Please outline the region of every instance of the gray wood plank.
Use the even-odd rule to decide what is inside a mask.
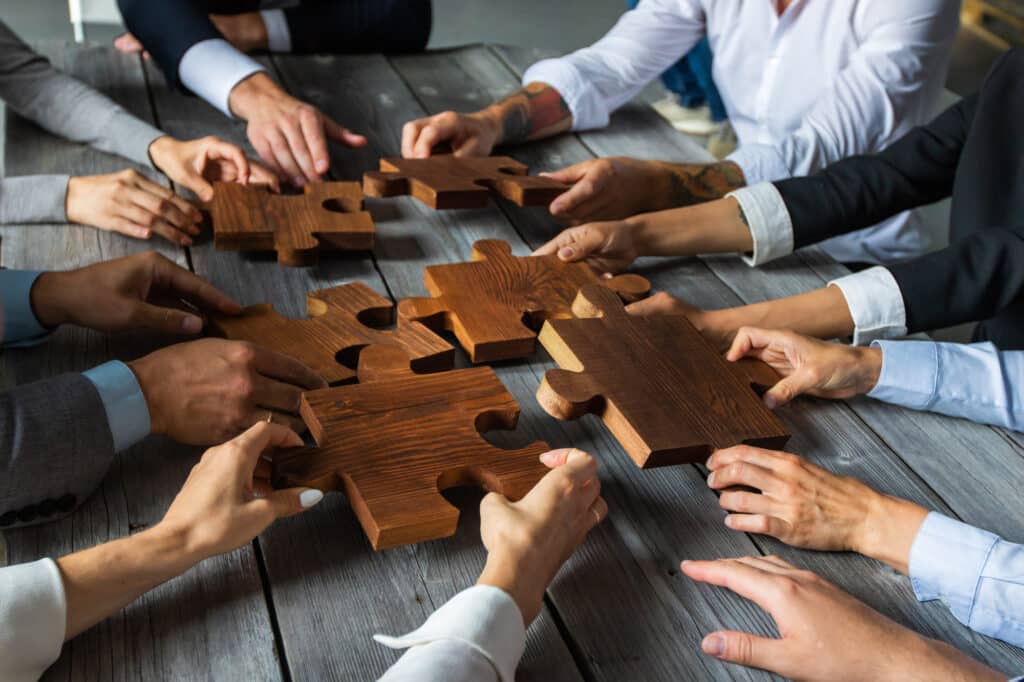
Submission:
[[[280,679],[272,631],[252,550],[247,547],[225,557],[211,560],[154,591],[65,646],[63,654],[44,678],[56,680],[136,679]],[[6,533],[8,560],[12,563],[65,554],[132,533],[159,521],[194,461],[197,452],[159,439],[151,439],[119,455],[99,490],[71,516],[58,522]],[[59,225],[1,227],[4,265],[11,267],[52,269],[73,267],[155,247],[184,265],[184,253],[169,246],[142,242],[88,228]],[[83,370],[112,358],[132,359],[170,340],[132,335],[111,338],[84,330],[62,329],[43,345],[29,349],[10,350],[0,353],[1,381],[5,387],[65,372]],[[12,115],[7,124],[6,169],[9,176],[53,171],[83,174],[111,172],[130,165],[125,161],[55,138]],[[102,89],[139,116],[152,120],[139,61],[106,50],[49,45],[45,50],[59,67]]]
[[[878,437],[847,405],[814,401],[791,407],[783,416],[795,434],[789,448],[836,472],[859,477],[877,488],[950,513],[949,507],[893,452],[886,439]],[[945,610],[933,604],[921,607],[914,602],[908,582],[883,566],[861,558],[803,552],[759,539],[758,545],[823,574],[891,616],[928,634],[944,638],[994,664],[1021,665],[1021,651],[965,631]],[[501,92],[514,87],[519,77],[510,72],[502,82],[479,86],[474,82],[490,59],[478,48],[432,55],[428,58],[401,58],[393,60],[414,92],[430,92],[429,111],[464,107],[477,96],[464,94],[470,91]],[[691,144],[673,144],[673,140],[686,140],[669,128],[655,113],[638,110],[616,120],[608,131],[577,136],[593,151],[606,155],[617,154],[634,155],[632,143],[638,141],[641,150],[658,150],[658,157],[699,161]],[[709,267],[718,276],[714,262],[649,260],[640,268],[658,287],[668,289],[704,307],[714,308],[740,304],[735,291],[708,272]],[[533,245],[537,221],[532,226],[512,215],[512,220]],[[789,264],[788,269],[807,277],[817,277],[802,261]],[[458,73],[457,85],[443,82],[446,73]],[[559,141],[559,153],[565,154],[570,143]],[[502,48],[495,51],[504,57],[517,51]],[[499,76],[496,69],[486,69],[487,78]],[[453,93],[449,101],[444,101],[444,92]],[[753,290],[761,283],[747,285]],[[445,65],[454,60],[457,66]]]

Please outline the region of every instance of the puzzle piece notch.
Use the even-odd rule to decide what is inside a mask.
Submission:
[[[450,370],[454,364],[454,348],[424,325],[400,317],[394,330],[375,328],[389,325],[396,319],[393,303],[362,282],[354,282],[339,286],[307,293],[307,319],[291,319],[280,316],[269,303],[247,307],[240,316],[223,316],[212,319],[213,330],[228,339],[250,341],[299,360],[312,369],[331,385],[356,379],[356,372],[338,359],[350,362],[368,345],[395,346],[410,355],[412,368],[419,372]]]
[[[450,536],[455,533],[460,512],[443,498],[440,491],[460,485],[476,484],[514,500],[522,497],[548,472],[538,456],[550,448],[541,441],[513,451],[496,448],[481,437],[481,430],[516,428],[520,407],[490,368],[475,368],[423,375],[412,373],[406,356],[395,348],[371,346],[360,355],[359,376],[373,381],[304,393],[301,413],[319,447],[278,453],[273,460],[273,479],[277,487],[305,486],[325,490],[343,489],[375,550]]]
[[[600,278],[585,263],[564,263],[555,255],[518,257],[513,255],[509,244],[499,240],[481,240],[474,244],[471,262],[429,266],[424,271],[425,286],[433,298],[409,298],[399,302],[399,316],[419,321],[436,330],[445,329],[453,332],[474,363],[483,363],[527,357],[536,349],[536,332],[546,320],[570,317],[572,303],[580,287],[589,284],[597,284],[630,301],[640,298],[650,290],[650,283],[642,276],[627,274],[608,279]]]
[[[276,251],[279,264],[296,267],[315,265],[322,250],[369,250],[373,248],[375,228],[371,215],[363,209],[363,195],[358,183],[345,182],[307,184],[302,195],[276,195],[264,186],[243,186],[237,183],[214,183],[215,197],[208,206],[216,248],[220,250],[253,251]]]
[[[573,306],[577,319],[548,320],[540,334],[540,341],[562,369],[548,370],[537,393],[538,402],[550,415],[563,420],[576,419],[590,412],[599,415],[627,452],[641,468],[703,461],[715,449],[745,443],[774,448],[783,447],[789,434],[755,394],[749,369],[728,363],[683,315],[643,317],[627,315],[622,303],[609,291],[592,285],[582,288]],[[759,369],[757,375],[764,381],[766,374]]]
[[[547,177],[527,175],[527,166],[509,157],[458,158],[452,155],[439,155],[426,159],[385,158],[380,160],[380,170],[364,173],[363,190],[366,196],[381,198],[410,195],[435,210],[481,208],[489,204],[492,191],[520,206],[545,206],[571,187]]]

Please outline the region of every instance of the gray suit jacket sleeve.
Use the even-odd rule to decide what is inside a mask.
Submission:
[[[151,143],[164,133],[135,117],[113,101],[77,80],[55,69],[48,60],[33,51],[4,23],[0,20],[0,96],[12,110],[36,123],[48,131],[74,141],[87,143],[101,150],[120,155],[144,165],[150,165],[148,150]],[[0,181],[0,217],[6,222],[65,222],[64,204],[67,176],[44,176],[17,184],[18,179]]]
[[[96,489],[109,468],[114,456],[113,439],[100,395],[93,384],[81,374],[66,374],[49,379],[20,386],[0,395],[0,529],[45,521],[70,512]]]

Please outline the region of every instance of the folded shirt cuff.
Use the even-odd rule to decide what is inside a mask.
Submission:
[[[49,334],[48,330],[40,324],[35,315],[31,303],[31,290],[42,271],[5,270],[0,272],[0,346],[32,345],[41,341]]]
[[[566,103],[573,117],[572,130],[577,131],[606,127],[610,119],[610,113],[598,94],[582,76],[577,68],[565,58],[543,60],[530,67],[523,75],[522,82],[524,86],[534,82],[544,83],[554,88]]]
[[[35,562],[0,568],[0,612],[4,626],[0,628],[0,680],[21,680],[38,679],[46,669],[56,661],[62,649],[66,627],[66,600],[62,576],[56,563],[50,559],[43,559]]]
[[[830,281],[828,285],[837,287],[842,291],[855,325],[853,340],[854,345],[866,345],[877,339],[905,336],[907,334],[905,305],[898,284],[889,270],[883,267],[878,266]]]
[[[238,83],[254,73],[264,71],[264,67],[250,57],[242,53],[224,39],[209,39],[197,43],[188,49],[179,62],[179,78],[182,84],[227,115],[232,116],[229,105],[229,97],[231,92]]]
[[[0,178],[0,224],[62,223],[66,223],[66,200],[67,188],[70,176],[53,174]]]
[[[783,158],[774,147],[763,144],[740,145],[732,154],[723,159],[737,164],[743,172],[746,183],[750,185],[777,181],[791,177],[793,173]]]
[[[925,341],[887,341],[877,340],[870,343],[872,347],[880,348],[882,352],[882,367],[877,383],[867,395],[878,400],[923,411],[932,405],[936,393],[939,376],[938,346],[935,342]]]
[[[400,637],[374,635],[376,641],[392,649],[405,649],[441,641],[457,640],[473,648],[490,661],[502,682],[514,682],[516,668],[524,651],[526,631],[520,611],[510,596],[499,588],[478,585],[462,591],[433,613],[419,629]]]
[[[82,374],[95,386],[101,398],[108,421],[115,451],[120,452],[139,442],[149,435],[151,428],[150,415],[145,397],[136,377],[130,368],[120,361],[112,361],[86,371]]]
[[[728,193],[725,197],[731,197],[739,203],[751,232],[753,243],[753,252],[742,256],[743,261],[753,267],[793,253],[794,239],[792,221],[782,196],[772,183],[760,183]]]
[[[260,13],[266,28],[268,40],[268,51],[278,53],[290,53],[292,50],[292,44],[290,30],[283,9],[273,9],[269,10],[262,10]]]
[[[962,623],[969,624],[979,582],[991,551],[999,540],[997,535],[968,525],[935,512],[930,512],[916,535],[910,551],[909,574],[914,592],[919,601],[941,600]]]

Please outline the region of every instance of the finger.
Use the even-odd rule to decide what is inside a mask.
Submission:
[[[784,562],[780,564],[776,561],[769,561],[767,556],[749,556],[736,559],[737,562],[766,572],[778,575],[790,575],[796,570],[794,566],[789,565]]]
[[[598,196],[601,188],[591,177],[586,177],[575,184],[568,190],[554,199],[548,209],[555,217],[565,216],[573,212],[575,208],[586,201]]]
[[[158,306],[143,302],[139,302],[132,316],[132,320],[138,328],[170,334],[178,334],[194,335],[202,331],[203,321],[199,316],[175,308]]]
[[[199,221],[202,217],[198,209],[185,199],[176,194],[170,189],[152,181],[141,175],[135,179],[136,186],[158,201],[157,205],[161,210],[152,210],[176,226],[187,228]]]
[[[706,466],[713,471],[720,469],[737,462],[745,462],[772,471],[789,457],[788,453],[747,445],[741,445],[715,451],[707,462]]]
[[[431,120],[426,126],[422,128],[413,149],[413,158],[430,158],[433,148],[438,144],[451,139],[457,131],[457,117],[442,117],[438,116]]]
[[[588,226],[584,225],[565,230],[555,238],[535,251],[533,255],[546,255],[555,254],[564,262],[574,262],[582,260],[595,253],[599,253],[604,244],[604,237],[599,231]]]
[[[209,142],[208,153],[209,158],[219,158],[230,162],[234,165],[236,173],[237,181],[243,184],[247,184],[250,180],[252,170],[248,159],[243,151],[237,146],[218,139]],[[203,199],[208,201],[213,198],[211,193],[210,199]]]
[[[292,154],[305,182],[318,182],[321,178],[321,174],[317,171],[316,167],[320,162],[327,163],[327,149],[322,127],[317,116],[313,111],[306,109],[299,113],[299,121],[285,126],[283,131]]]
[[[800,395],[816,388],[814,378],[810,376],[804,370],[798,370],[792,374],[782,379],[769,389],[762,397],[765,406],[771,409],[787,404]]]
[[[247,480],[251,478],[258,460],[270,447],[298,447],[303,445],[302,439],[292,430],[281,425],[259,421],[228,443],[234,446],[242,455],[247,467]]]
[[[731,514],[726,516],[724,522],[727,527],[734,531],[767,535],[781,539],[788,530],[788,524],[779,518],[765,514]]]
[[[367,138],[340,125],[327,117],[323,117],[323,122],[325,131],[328,137],[351,148],[358,148],[366,146],[368,142]],[[325,166],[324,173],[327,170]]]
[[[637,301],[626,306],[626,310],[630,315],[641,316],[641,317],[663,315],[672,312],[672,305],[673,299],[669,296],[664,296],[656,295],[651,297]]]
[[[274,172],[262,164],[254,161],[250,161],[250,170],[249,183],[256,185],[266,185],[275,193],[280,193],[280,179]]]
[[[557,218],[566,219],[581,224],[612,219],[616,214],[622,212],[615,209],[617,200],[607,192],[602,192],[582,202],[570,210],[564,212]]]
[[[264,135],[251,139],[252,145],[263,162],[281,179],[286,179],[285,171],[279,165],[269,142]]]
[[[776,555],[766,555],[760,558],[779,567],[791,571],[798,570],[796,566],[784,560],[780,557]]]
[[[150,227],[151,231],[161,236],[172,243],[183,246],[192,246],[194,243],[192,237],[161,219],[158,219],[153,221]]]
[[[556,181],[566,184],[575,184],[586,175],[588,169],[592,165],[593,161],[587,161],[581,162],[560,170],[549,172],[540,173],[541,176],[548,177]]]
[[[730,361],[736,361],[751,354],[751,352],[754,347],[754,336],[756,329],[749,327],[740,327],[725,357]]]
[[[147,240],[152,236],[152,230],[148,227],[134,223],[126,218],[119,216],[114,218],[111,224],[111,229],[116,232],[140,239]]]
[[[708,478],[707,483],[710,488],[717,490],[737,486],[745,486],[768,492],[776,492],[781,484],[778,478],[769,470],[752,463],[744,461],[737,461],[712,471]]]
[[[251,409],[243,422],[245,425],[255,425],[261,422],[282,426],[298,434],[304,433],[308,428],[302,418],[298,416],[284,412],[272,410],[265,407],[257,406]]]
[[[738,631],[719,631],[706,636],[701,644],[702,652],[719,659],[742,665],[769,670],[777,670],[781,662],[781,651],[785,646],[783,642]]]
[[[597,497],[588,510],[587,517],[589,524],[587,528],[587,532],[600,523],[607,517],[609,509],[605,500],[601,497]]]
[[[597,461],[590,454],[575,448],[564,448],[546,452],[540,456],[541,461],[551,469],[563,468],[566,473],[576,480],[584,480],[596,477],[597,471]]]
[[[298,414],[301,400],[302,390],[293,385],[280,382],[260,375],[254,379],[253,402],[259,406],[294,415]]]
[[[403,158],[412,158],[416,142],[424,124],[423,120],[408,121],[403,127],[401,145],[401,154]]]
[[[297,186],[302,184],[303,180],[301,171],[296,163],[283,132],[277,129],[274,129],[267,133],[267,138],[277,166],[279,167],[287,180]]]
[[[179,296],[201,309],[211,310],[231,315],[241,312],[241,306],[236,302],[204,279],[168,260],[162,257],[157,260],[154,270],[153,277],[154,286]]]
[[[288,488],[290,489],[275,490],[264,498],[273,508],[275,519],[285,518],[306,511],[322,501],[325,494],[319,490],[311,488]]]
[[[133,201],[129,197],[129,203],[123,204],[117,208],[121,217],[138,226],[144,227],[152,232],[157,232],[174,243],[180,243],[185,239],[191,239],[186,229],[181,229],[165,221],[157,214]]]
[[[313,390],[326,387],[327,383],[315,372],[298,361],[285,355],[257,346],[255,350],[254,367],[258,372],[266,377],[276,379],[307,390]]]
[[[747,491],[731,490],[722,493],[719,499],[719,506],[728,511],[749,514],[769,514],[775,511],[776,507],[775,501],[764,495]]]

